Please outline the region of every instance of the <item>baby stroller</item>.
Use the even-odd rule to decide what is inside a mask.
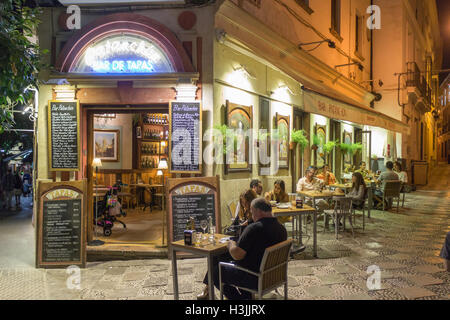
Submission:
[[[127,213],[122,210],[122,206],[118,198],[118,193],[120,190],[122,185],[120,182],[111,187],[110,187],[103,200],[97,202],[98,209],[98,213],[101,214],[96,221],[94,221],[96,225],[102,227],[104,236],[110,236],[112,233],[112,229],[115,221],[123,225],[125,230],[127,225],[118,219],[120,216],[125,217]]]

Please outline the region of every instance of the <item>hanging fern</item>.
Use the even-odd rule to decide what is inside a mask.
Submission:
[[[305,131],[303,130],[296,130],[294,128],[291,134],[291,141],[294,142],[298,143],[301,147],[301,151],[302,150],[307,146],[309,142],[305,135]]]
[[[362,145],[362,144],[358,142],[358,143],[351,144],[350,146],[350,150],[351,154],[355,155],[358,151],[361,151],[363,146]]]

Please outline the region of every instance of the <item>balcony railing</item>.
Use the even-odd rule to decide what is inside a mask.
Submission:
[[[419,68],[415,62],[408,62],[407,65],[407,83],[406,83],[408,87],[416,87],[419,91],[421,95],[428,104],[431,105],[432,95],[431,87],[427,83],[425,78],[422,74]]]

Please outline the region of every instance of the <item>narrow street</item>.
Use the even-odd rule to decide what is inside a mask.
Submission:
[[[348,299],[450,299],[450,273],[443,271],[443,261],[438,256],[446,234],[450,229],[450,191],[447,186],[450,176],[450,165],[445,165],[434,170],[429,185],[406,196],[405,207],[397,214],[394,209],[389,212],[373,211],[370,220],[366,222],[366,231],[361,230],[362,219],[358,216],[354,239],[349,230],[340,234],[340,239],[336,240],[332,229],[323,234],[322,222],[319,223],[319,259],[312,259],[311,242],[307,239],[307,250],[289,262],[289,298],[301,300]],[[172,300],[173,296],[171,265],[169,260],[147,260],[102,262],[88,263],[88,267],[81,271],[81,290],[67,288],[66,283],[70,276],[65,270],[34,270],[34,248],[30,209],[25,205],[20,213],[1,213],[0,228],[0,299],[159,299]],[[201,290],[206,264],[203,259],[181,260],[179,268],[180,299],[194,299]],[[369,266],[379,266],[381,273],[381,289],[368,290],[367,283]],[[266,298],[282,298],[274,293]]]

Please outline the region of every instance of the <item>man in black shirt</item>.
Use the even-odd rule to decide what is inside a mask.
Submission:
[[[228,253],[218,257],[214,258],[213,263],[214,267],[213,272],[213,277],[214,285],[219,289],[219,276],[218,265],[220,261],[228,262],[232,261],[237,265],[255,272],[259,272],[261,262],[266,248],[270,247],[287,239],[287,232],[284,226],[279,223],[277,219],[273,217],[271,205],[264,198],[258,198],[252,201],[251,210],[254,222],[246,228],[240,237],[237,243],[234,241],[229,241],[228,246]],[[229,300],[242,300],[251,299],[251,293],[246,291],[240,291],[232,285],[253,289],[257,289],[257,277],[236,269],[230,266],[223,266],[222,271],[223,293]],[[197,297],[199,299],[204,299],[208,298],[207,286],[202,294]],[[208,277],[206,274],[203,284],[208,284]]]

